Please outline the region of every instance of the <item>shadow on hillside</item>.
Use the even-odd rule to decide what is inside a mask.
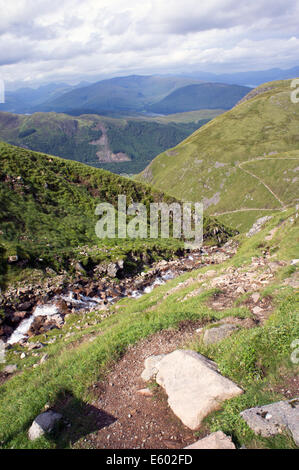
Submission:
[[[110,425],[116,421],[116,418],[102,410],[90,405],[75,397],[68,391],[63,391],[59,396],[57,400],[51,409],[62,414],[63,420],[47,438],[52,443],[54,443],[56,448],[63,448],[68,447],[74,444],[79,440],[85,437],[89,434],[97,431]]]

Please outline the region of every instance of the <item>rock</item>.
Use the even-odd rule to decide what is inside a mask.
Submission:
[[[251,297],[254,303],[257,303],[260,298],[260,294],[258,293],[253,293]]]
[[[3,372],[7,374],[12,374],[16,372],[17,370],[17,365],[8,365],[4,368]]]
[[[119,267],[118,263],[109,263],[107,267],[107,274],[108,276],[113,278],[116,277],[117,273],[119,269]]]
[[[271,219],[272,219],[272,216],[265,216],[258,219],[257,220],[249,231],[246,235],[249,238],[256,234],[256,233],[260,232],[264,224]]]
[[[32,309],[34,305],[34,302],[32,301],[28,301],[24,302],[18,305],[19,310],[23,311],[27,311]]]
[[[140,395],[147,397],[152,397],[153,395],[152,391],[148,388],[142,388],[144,389],[140,389],[136,392]]]
[[[184,448],[186,449],[235,449],[235,446],[232,441],[230,437],[226,435],[221,431],[217,431],[204,438],[199,440],[193,444],[192,444],[188,446]]]
[[[250,428],[257,434],[267,437],[273,436],[286,430],[290,431],[297,446],[299,446],[299,398],[291,400],[277,402],[269,405],[258,407],[248,409],[240,413],[240,414],[247,423]]]
[[[80,262],[76,262],[75,266],[75,270],[79,273],[82,274],[86,274],[86,272],[84,268]]]
[[[291,265],[295,265],[299,264],[299,259],[295,259],[291,260]]]
[[[56,314],[49,317],[48,316],[48,321],[55,324],[58,328],[60,328],[62,327],[64,323],[64,319],[62,315],[58,314]]]
[[[198,429],[204,417],[213,411],[219,409],[221,402],[244,392],[234,383],[220,374],[215,363],[202,355],[190,350],[177,350],[161,358],[154,364],[154,368],[159,370],[156,379],[157,383],[164,388],[168,396],[168,402],[170,407],[186,426],[193,430]]]
[[[46,271],[47,274],[51,276],[55,276],[57,274],[56,271],[49,267],[47,267],[45,271]]]
[[[24,359],[26,356],[27,355],[23,352],[22,354],[21,352],[20,359]]]
[[[34,440],[41,437],[46,433],[48,433],[52,431],[56,423],[57,423],[62,419],[62,415],[51,410],[49,410],[37,416],[33,422],[28,432],[28,436],[30,440]]]
[[[18,324],[27,316],[28,312],[26,311],[15,311],[17,312],[13,312],[10,316],[10,322],[14,325]]]
[[[241,286],[240,286],[236,289],[236,293],[240,294],[244,294],[245,292],[244,288]]]
[[[44,347],[45,346],[41,343],[40,342],[36,343],[29,343],[28,347],[28,351],[31,351],[35,349],[40,349]]]
[[[19,258],[18,259],[18,255],[12,255],[14,256],[9,256],[8,259],[8,263],[13,263],[17,262]]]
[[[158,366],[160,362],[165,356],[165,353],[161,355],[154,356],[150,356],[144,361],[145,368],[141,375],[141,378],[145,381],[149,381],[154,378],[158,372]]]
[[[48,354],[44,354],[46,355],[43,355],[39,363],[40,364],[42,364],[47,361],[49,357]]]
[[[263,309],[258,306],[257,306],[253,308],[252,311],[253,313],[257,315],[258,314],[262,313],[263,311]]]
[[[225,338],[229,336],[237,329],[238,329],[237,326],[230,324],[223,324],[223,325],[216,327],[207,329],[204,334],[203,341],[206,344],[212,344],[220,341]]]

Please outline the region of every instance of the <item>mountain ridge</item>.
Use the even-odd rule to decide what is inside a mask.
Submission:
[[[299,113],[299,106],[291,102],[291,80],[266,83],[257,88],[249,97],[229,111],[215,118],[178,145],[156,157],[151,163],[137,178],[178,197],[192,201],[203,201],[207,214],[216,214],[220,219],[241,230],[246,230],[264,211],[281,210],[286,206],[298,202],[297,178],[299,151],[298,127]],[[228,216],[228,212],[235,215]]]

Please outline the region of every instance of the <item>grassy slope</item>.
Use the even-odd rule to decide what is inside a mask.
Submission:
[[[250,316],[250,311],[237,305],[231,310],[215,311],[205,304],[215,291],[204,287],[202,293],[183,302],[178,301],[188,293],[200,286],[200,282],[170,292],[170,288],[211,268],[205,268],[177,278],[138,299],[125,299],[112,309],[115,314],[103,320],[98,312],[89,313],[79,321],[76,315],[69,317],[67,323],[60,332],[61,336],[54,331],[37,339],[44,342],[56,337],[55,343],[46,345],[41,354],[49,354],[48,361],[34,370],[31,366],[38,360],[31,353],[23,360],[18,359],[21,349],[17,346],[7,353],[7,363],[17,363],[21,373],[0,387],[0,441],[3,448],[50,448],[71,446],[72,437],[86,435],[93,430],[88,417],[84,415],[84,403],[92,403],[93,396],[91,385],[103,376],[108,367],[131,345],[157,331],[171,327],[176,328],[181,321],[203,319],[215,321],[229,315],[243,317]],[[219,411],[209,416],[204,426],[211,431],[221,429],[232,436],[239,446],[269,448],[294,447],[292,440],[284,435],[268,439],[255,436],[239,416],[239,412],[248,407],[270,403],[281,398],[280,394],[271,390],[277,383],[283,385],[283,376],[298,373],[298,365],[293,364],[290,359],[292,341],[299,336],[298,305],[294,289],[283,285],[283,279],[294,271],[295,267],[286,266],[281,268],[262,294],[270,296],[275,307],[272,315],[263,326],[247,330],[242,329],[216,346],[205,347],[201,342],[195,342],[191,347],[215,360],[218,364],[221,372],[235,381],[245,390],[244,394],[226,402]],[[214,267],[219,274],[232,265],[246,269],[254,256],[262,256],[264,250],[269,250],[274,259],[288,261],[297,256],[299,219],[294,217],[295,211],[290,209],[283,214],[276,214],[260,233],[249,239],[239,235],[240,249],[234,258]],[[65,417],[72,421],[72,427],[62,433],[31,442],[27,438],[27,431],[34,417],[43,410],[46,403],[53,405],[58,401],[62,402],[65,393],[72,398],[62,410]],[[265,237],[273,227],[279,227],[271,241],[265,242]],[[66,335],[73,332],[72,338]],[[15,355],[14,350],[20,351]]]
[[[204,202],[207,214],[220,214],[230,211],[239,211],[245,209],[258,209],[255,213],[256,217],[266,214],[268,210],[281,210],[282,206],[294,203],[298,200],[298,186],[296,178],[299,160],[299,142],[298,138],[299,106],[290,101],[290,79],[263,85],[257,89],[258,93],[249,100],[245,101],[226,113],[217,117],[197,131],[176,147],[159,155],[137,178],[141,181],[146,181],[158,188],[185,200]],[[248,229],[253,219],[253,212],[223,215],[221,219],[226,220],[242,230]]]
[[[75,160],[118,173],[137,173],[143,170],[158,153],[178,143],[222,111],[217,109],[213,112],[203,110],[199,112],[183,114],[158,119],[143,117],[115,119],[94,115],[84,115],[77,117],[54,113],[35,113],[29,116],[6,113],[0,113],[0,139],[11,144]],[[104,148],[99,144],[91,144],[98,141],[102,135],[101,126],[105,127],[108,137],[108,145],[104,151],[107,156],[110,151],[116,153],[121,152],[126,154],[131,161],[126,162],[106,163],[100,162],[96,153]]]
[[[176,90],[160,101],[150,106],[149,110],[153,112],[165,114],[177,113],[187,111],[191,111],[201,109],[213,109],[217,108],[230,109],[241,99],[248,93],[250,92],[250,88],[236,85],[228,85],[216,83],[203,83],[205,84],[189,85]]]
[[[72,260],[79,260],[86,266],[92,266],[104,259],[122,257],[134,250],[141,253],[148,248],[154,253],[160,251],[166,256],[171,254],[183,244],[178,240],[133,240],[121,239],[99,240],[95,233],[95,226],[99,217],[95,215],[95,207],[100,202],[108,202],[117,207],[118,194],[126,194],[128,203],[141,202],[149,206],[150,202],[173,201],[175,200],[150,187],[102,170],[93,168],[77,162],[73,162],[0,143],[0,157],[1,161],[0,174],[0,221],[1,225],[0,244],[6,249],[6,257],[17,254],[20,260],[26,261],[28,266],[39,268],[51,267],[58,271],[71,269]],[[205,219],[205,234],[210,234],[213,238],[212,229],[217,226],[217,222]],[[94,248],[88,255],[80,255],[83,244]]]

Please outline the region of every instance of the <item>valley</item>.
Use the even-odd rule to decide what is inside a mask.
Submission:
[[[0,266],[0,343],[3,347],[4,362],[0,362],[0,447],[4,449],[184,449],[188,446],[237,449],[294,449],[298,447],[298,366],[296,344],[299,336],[298,293],[298,161],[298,107],[289,100],[289,80],[262,85],[242,98],[232,109],[200,109],[162,116],[135,114],[130,116],[70,115],[53,112],[37,112],[29,116],[0,112]],[[204,202],[203,246],[194,250],[185,247],[183,237],[157,238],[97,238],[98,203],[108,203],[116,212],[117,228],[119,223],[118,198],[119,194],[126,195],[127,205],[140,202],[146,209],[153,203],[181,204],[185,201]],[[159,79],[160,104],[181,103],[174,98],[185,89],[174,84],[173,96],[163,95]],[[136,86],[128,95],[138,96],[140,79],[135,77]],[[115,173],[137,173],[129,178]],[[280,407],[287,410],[281,419]],[[152,93],[152,80],[147,92]]]
[[[74,160],[121,174],[131,174],[141,172],[158,153],[176,144],[214,117],[220,114],[222,110],[202,110],[191,113],[185,113],[156,118],[137,115],[135,117],[111,118],[94,115],[84,115],[76,117],[55,113],[35,113],[29,116],[0,112],[0,139],[8,143],[22,147]]]

